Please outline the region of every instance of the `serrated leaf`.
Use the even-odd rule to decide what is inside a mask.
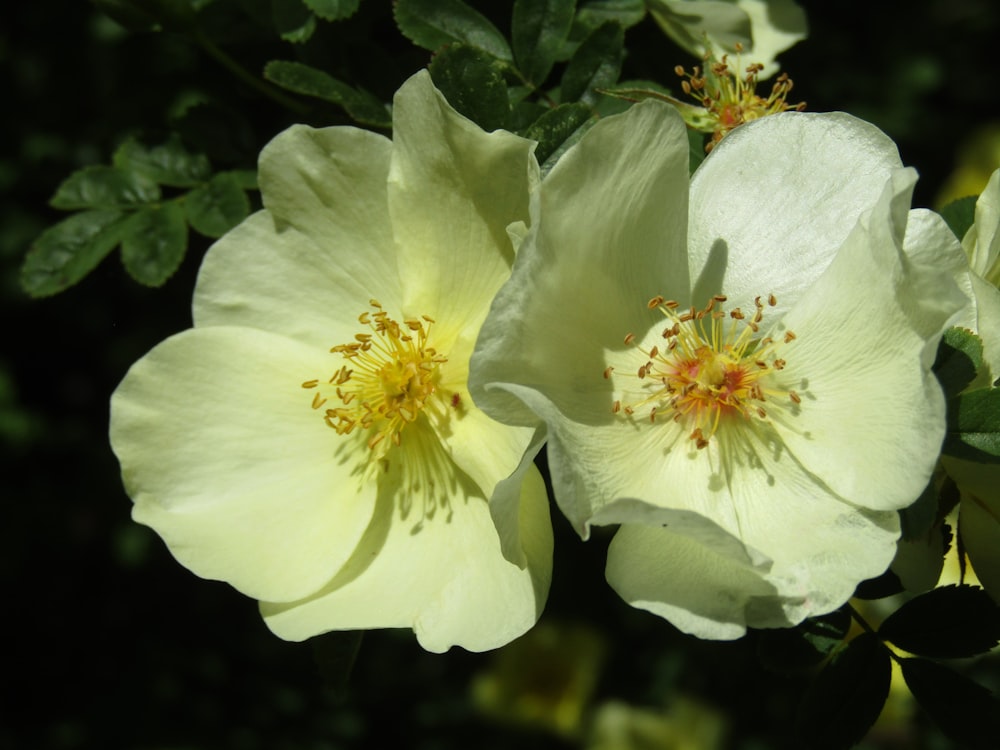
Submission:
[[[21,285],[30,296],[39,297],[54,295],[79,282],[121,241],[123,227],[130,217],[126,212],[115,210],[94,210],[75,214],[45,230],[34,242],[26,257],[21,269]]]
[[[499,129],[506,124],[510,109],[507,88],[496,60],[479,49],[459,44],[447,47],[435,56],[428,68],[435,85],[455,109],[487,131]]]
[[[178,134],[172,134],[165,143],[150,147],[131,139],[124,142],[116,151],[113,157],[113,164],[121,170],[139,173],[159,184],[174,187],[192,187],[206,180],[211,173],[211,166],[205,155],[191,153],[185,148]]]
[[[975,217],[975,208],[978,196],[968,196],[951,201],[941,209],[940,214],[950,228],[959,240],[963,239],[969,228],[973,225]]]
[[[172,201],[155,206],[148,206],[138,211],[128,224],[122,240],[122,259],[128,273],[139,283],[152,287],[160,286],[177,270],[186,252],[188,232],[184,207],[178,202]]]
[[[275,29],[283,40],[296,44],[302,44],[309,40],[315,31],[316,27],[316,18],[301,0],[271,0],[272,20]]]
[[[51,207],[64,210],[101,209],[131,207],[154,201],[160,198],[160,192],[155,182],[141,175],[105,165],[95,165],[78,170],[63,181],[50,201]]]
[[[501,60],[513,62],[513,54],[504,36],[489,20],[460,0],[397,0],[394,9],[394,18],[401,33],[417,45],[431,51],[435,51],[448,44],[461,43],[481,50]]]
[[[757,644],[758,657],[765,667],[777,672],[794,672],[808,669],[818,664],[832,652],[845,638],[850,628],[851,622],[850,614],[845,610],[837,610],[831,613],[817,617],[809,618],[793,628],[764,630],[759,633]]]
[[[942,451],[948,455],[981,463],[1000,463],[1000,388],[983,388],[962,393],[948,400],[947,431]]]
[[[885,598],[902,592],[904,588],[898,576],[890,569],[879,576],[859,582],[852,597],[866,600],[872,600]]]
[[[964,658],[987,652],[1000,641],[1000,609],[982,588],[966,585],[948,585],[931,590],[907,602],[887,618],[879,628],[879,636],[905,651],[921,656],[933,658]]]
[[[575,0],[517,0],[514,5],[512,20],[512,42],[514,58],[522,74],[532,83],[541,84],[548,75],[568,36],[574,14]]]
[[[592,106],[600,96],[594,89],[608,88],[616,82],[620,72],[623,53],[624,32],[622,26],[613,21],[601,25],[583,41],[569,62],[561,80],[561,98],[563,102],[580,101]]]
[[[862,633],[847,644],[821,672],[806,691],[798,708],[795,721],[796,733],[805,747],[821,750],[846,750],[862,739],[878,717],[887,698],[891,679],[891,663],[889,653],[876,637],[868,633]]]
[[[219,238],[246,218],[250,210],[250,203],[236,176],[231,173],[218,173],[207,183],[191,191],[186,197],[184,203],[188,221],[193,229],[208,237]]]
[[[646,8],[644,0],[589,0],[581,4],[573,24],[572,38],[581,39],[603,24],[609,21],[614,21],[626,29],[631,27],[642,21],[646,13]]]
[[[576,103],[560,105],[548,111],[523,131],[522,135],[526,138],[539,142],[535,152],[536,157],[539,162],[543,162],[577,130],[587,122],[591,116],[590,110],[584,105]]]
[[[358,10],[360,4],[360,0],[303,0],[306,6],[316,15],[328,21],[334,21],[348,18]]]
[[[971,750],[995,750],[1000,734],[1000,701],[986,688],[946,667],[926,659],[908,658],[901,661],[902,673],[907,686],[919,705],[947,736]]]
[[[955,396],[967,387],[974,379],[983,362],[983,341],[971,330],[955,327],[946,330],[940,343],[934,364],[932,369],[941,385],[947,399]]]
[[[279,86],[293,92],[321,99],[339,105],[356,121],[363,124],[386,128],[391,127],[391,116],[385,105],[371,94],[354,88],[336,79],[324,72],[299,62],[275,60],[270,62],[265,66],[264,73],[265,78]]]
[[[932,478],[925,489],[911,505],[899,511],[901,530],[901,538],[905,541],[912,541],[922,538],[931,528],[938,518],[939,494],[936,481]]]

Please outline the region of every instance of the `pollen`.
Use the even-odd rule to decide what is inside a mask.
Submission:
[[[635,368],[627,375],[636,377],[644,396],[633,403],[614,402],[612,412],[627,420],[635,415],[650,423],[678,423],[685,426],[688,438],[698,450],[706,448],[719,431],[729,424],[769,422],[775,413],[798,412],[803,400],[798,392],[785,386],[783,371],[789,366],[782,350],[797,337],[787,330],[778,338],[757,336],[767,308],[777,306],[777,298],[771,294],[755,298],[753,313],[735,307],[724,310],[725,295],[714,295],[703,309],[689,308],[678,314],[679,304],[656,296],[648,302],[649,309],[658,309],[669,321],[661,336],[666,342],[647,349],[637,343],[634,335],[629,342],[642,355]],[[609,377],[609,367],[603,375]]]
[[[377,459],[384,457],[391,447],[400,445],[406,428],[416,422],[429,403],[444,396],[439,386],[439,367],[448,360],[430,344],[430,333],[434,321],[428,316],[397,321],[388,315],[377,300],[371,299],[371,309],[358,316],[358,322],[370,329],[355,335],[352,341],[332,347],[329,352],[340,356],[343,362],[327,381],[315,379],[303,382],[301,387],[314,391],[310,407],[321,411],[324,421],[340,435],[353,434],[356,430],[367,432],[367,445]]]
[[[739,125],[770,115],[790,110],[801,111],[806,107],[805,101],[792,105],[786,100],[793,88],[793,82],[786,73],[779,74],[766,97],[757,94],[758,78],[764,67],[758,63],[749,64],[742,73],[740,58],[742,45],[736,44],[737,58],[732,68],[727,54],[717,59],[712,51],[705,52],[702,66],[694,66],[690,74],[681,66],[675,67],[675,73],[682,79],[681,86],[684,93],[698,102],[705,111],[695,122],[685,117],[692,128],[713,134],[705,149],[709,153],[721,139]]]

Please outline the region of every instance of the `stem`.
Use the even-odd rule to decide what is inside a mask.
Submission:
[[[205,52],[247,85],[298,115],[303,115],[310,111],[308,107],[252,74],[217,46],[198,27],[192,31],[193,38]]]
[[[861,626],[863,630],[875,637],[881,643],[883,647],[889,654],[890,658],[898,663],[901,663],[901,659],[886,643],[862,616],[848,601],[845,605],[853,619]]]

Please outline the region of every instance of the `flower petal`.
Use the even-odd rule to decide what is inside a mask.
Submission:
[[[596,390],[611,393],[599,375],[605,367],[602,347],[622,349],[624,334],[649,328],[658,318],[645,305],[656,294],[686,298],[686,253],[684,241],[688,163],[687,138],[682,120],[670,106],[651,101],[638,104],[622,115],[602,119],[555,166],[540,189],[531,231],[521,247],[510,281],[500,290],[477,342],[471,365],[470,388],[477,403],[493,417],[509,423],[531,425],[536,419],[523,403],[540,415],[547,403],[570,419],[589,422],[609,419],[603,403],[594,412],[592,400],[580,396]]]
[[[780,325],[798,336],[781,351],[788,364],[783,374],[802,397],[799,416],[777,425],[783,442],[797,459],[843,499],[862,507],[883,510],[899,509],[912,503],[927,485],[937,459],[944,434],[945,403],[940,387],[930,370],[944,325],[967,301],[951,278],[961,255],[957,243],[937,259],[915,252],[905,257],[901,249],[907,209],[915,177],[911,170],[901,170],[888,184],[877,205],[846,240],[827,269],[792,308]]]
[[[538,178],[538,168],[533,156],[534,143],[504,131],[487,133],[455,111],[432,85],[429,74],[425,70],[406,81],[394,98],[394,145],[388,190],[389,206],[399,247],[399,265],[405,281],[404,304],[407,315],[428,315],[436,320],[438,346],[448,351],[455,337],[464,332],[475,335],[499,286],[508,278],[514,254],[506,229],[512,222],[528,220],[528,197]]]
[[[545,488],[537,469],[527,473],[521,494],[522,537],[528,566],[521,568],[504,559],[487,504],[470,480],[459,472],[437,484],[450,493],[444,510],[416,525],[400,518],[393,510],[393,499],[408,483],[400,466],[408,460],[427,460],[428,445],[415,449],[412,439],[402,461],[390,461],[389,473],[383,479],[375,523],[344,570],[316,595],[290,604],[262,603],[261,609],[268,626],[283,639],[301,640],[329,630],[389,627],[413,627],[423,648],[440,653],[455,644],[476,652],[502,646],[535,624],[548,590],[552,543]]]
[[[959,533],[977,578],[994,600],[1000,602],[1000,496],[997,489],[1000,485],[1000,467],[949,459],[946,465],[948,471],[959,485],[962,492],[959,514]]]
[[[255,214],[212,246],[200,270],[194,305],[195,325],[243,325],[267,330],[328,348],[343,339],[330,327],[354,321],[367,308],[369,299],[400,300],[401,294],[386,194],[391,142],[381,136],[351,127],[316,129],[298,125],[283,131],[265,147],[260,158],[260,185],[267,211]]]
[[[996,286],[1000,283],[1000,217],[1000,170],[995,170],[976,203],[974,224],[963,239],[963,243],[969,258],[969,263],[972,270]]]
[[[363,443],[336,435],[310,405],[310,393],[299,385],[326,369],[325,354],[286,338],[248,328],[211,327],[188,330],[163,342],[133,366],[111,399],[111,444],[120,461],[126,489],[134,501],[134,519],[155,529],[181,563],[202,577],[227,581],[248,596],[283,601],[305,597],[322,587],[351,556],[372,515],[375,502],[374,486],[358,479],[359,459],[367,458]]]
[[[690,276],[696,305],[703,305],[712,295],[724,290],[731,305],[752,309],[752,300],[759,295],[776,294],[778,302],[775,312],[781,315],[825,269],[861,215],[875,204],[892,170],[901,166],[895,144],[876,127],[843,113],[821,114],[790,112],[767,117],[736,128],[710,154],[692,177],[689,226]]]

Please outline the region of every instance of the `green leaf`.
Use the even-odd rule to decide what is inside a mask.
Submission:
[[[832,652],[845,638],[851,625],[851,615],[844,609],[820,616],[807,619],[795,627],[784,629],[772,629],[760,631],[757,643],[758,656],[765,667],[777,672],[794,672],[808,669],[818,664]]]
[[[591,118],[591,112],[586,106],[578,103],[560,105],[548,111],[523,131],[522,135],[527,138],[538,142],[535,153],[537,159],[541,164],[550,156],[582,126]]]
[[[358,10],[360,0],[303,0],[306,6],[314,13],[321,18],[328,21],[334,21],[348,18]]]
[[[975,207],[979,196],[968,196],[951,201],[941,209],[940,214],[950,228],[959,240],[963,239],[969,228],[973,225],[975,216]]]
[[[130,31],[149,31],[153,30],[186,31],[192,28],[196,22],[196,10],[191,0],[91,0],[99,9]]]
[[[704,160],[707,155],[705,148],[705,134],[692,128],[688,128],[687,133],[689,144],[689,170],[692,175]]]
[[[577,12],[573,27],[572,38],[580,39],[608,21],[614,21],[625,29],[632,27],[642,21],[646,13],[645,0],[590,0],[583,3]]]
[[[972,382],[983,363],[983,341],[974,333],[967,329],[952,327],[945,331],[938,349],[936,359],[932,368],[944,391],[946,398],[956,396]]]
[[[149,286],[161,286],[178,269],[186,251],[188,234],[184,207],[177,200],[141,209],[128,224],[122,242],[122,259],[129,274],[139,283]]]
[[[485,130],[490,131],[505,127],[510,110],[507,88],[500,71],[502,64],[479,49],[456,43],[445,48],[435,56],[428,68],[435,85],[456,110],[476,123]]]
[[[561,82],[561,98],[563,102],[580,100],[593,107],[600,95],[594,89],[611,87],[616,81],[620,72],[623,54],[624,31],[621,25],[613,21],[604,24],[591,33],[582,43],[568,63]]]
[[[862,633],[847,644],[821,672],[806,691],[798,708],[795,721],[796,733],[805,746],[819,750],[845,750],[861,740],[878,717],[888,695],[891,677],[891,664],[888,650],[876,637],[868,633]]]
[[[865,600],[871,600],[882,599],[902,592],[904,588],[898,576],[890,568],[877,577],[861,581],[856,587],[853,597]]]
[[[948,401],[947,430],[942,450],[945,454],[959,458],[982,463],[1000,463],[1000,388],[983,388],[964,392]]]
[[[160,191],[155,183],[142,175],[105,165],[97,165],[84,168],[73,173],[59,186],[49,203],[52,207],[64,210],[114,208],[135,206],[154,201],[160,198]]]
[[[208,178],[211,173],[211,166],[204,154],[192,154],[185,148],[179,136],[175,133],[164,143],[151,148],[133,139],[126,140],[116,151],[113,157],[113,164],[121,170],[139,173],[160,184],[175,187],[192,187],[199,184]]]
[[[363,124],[387,128],[391,127],[391,116],[386,106],[370,93],[356,89],[336,79],[324,72],[299,62],[274,60],[265,65],[264,75],[269,81],[290,91],[328,101],[340,106],[356,121]]]
[[[275,29],[283,40],[297,44],[302,44],[309,40],[315,31],[316,27],[316,18],[301,0],[271,0],[272,20]]]
[[[436,51],[445,45],[458,42],[481,50],[501,60],[513,62],[513,54],[503,34],[487,19],[478,12],[459,0],[397,0],[394,7],[395,21],[401,33],[417,45],[431,51]]]
[[[986,688],[942,665],[924,659],[909,658],[901,660],[902,673],[907,686],[919,705],[947,736],[971,750],[995,750],[1000,732],[1000,701]]]
[[[131,216],[119,210],[94,210],[75,214],[47,229],[35,240],[21,268],[21,283],[26,292],[35,298],[53,295],[79,282],[121,241],[124,226]]]
[[[226,173],[232,175],[239,185],[242,190],[259,190],[257,175],[257,170],[241,169],[230,170]]]
[[[528,80],[536,84],[542,83],[548,75],[568,35],[573,20],[575,0],[517,0],[514,5],[512,23],[512,42],[514,57],[521,72]]]
[[[989,651],[1000,641],[1000,609],[982,588],[966,585],[947,585],[927,592],[905,603],[885,620],[879,628],[879,635],[903,650],[916,655],[933,658],[961,658],[974,656]]]
[[[157,29],[159,25],[155,16],[132,1],[128,0],[90,0],[96,7],[110,18],[129,31],[136,33],[148,32]]]
[[[236,176],[231,173],[218,173],[207,183],[191,191],[185,198],[185,205],[188,221],[193,229],[206,236],[213,238],[220,237],[247,217],[250,211],[250,203]]]

